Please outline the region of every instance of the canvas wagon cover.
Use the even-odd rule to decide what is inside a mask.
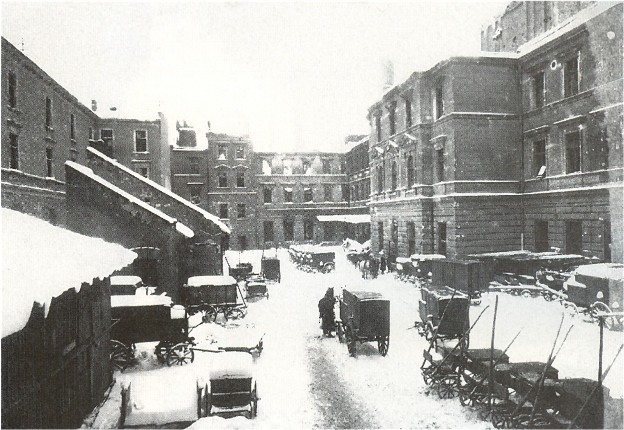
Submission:
[[[183,286],[182,291],[182,299],[184,304],[188,305],[211,304],[233,304],[237,303],[237,295],[238,285],[236,280],[230,276],[198,276],[189,278],[187,285]]]
[[[385,336],[389,335],[390,327],[390,302],[379,293],[362,291],[349,291],[345,289],[343,292],[343,299],[340,306],[340,312],[341,320],[347,322],[351,323],[353,328],[357,331],[357,335],[365,337],[381,335],[379,336]]]

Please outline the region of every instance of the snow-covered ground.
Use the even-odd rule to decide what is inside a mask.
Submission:
[[[286,250],[279,250],[282,276],[281,284],[269,284],[270,297],[249,300],[248,314],[244,319],[224,324],[203,324],[192,330],[200,348],[214,349],[215,345],[235,345],[248,346],[264,335],[264,350],[252,365],[261,399],[257,418],[249,420],[243,416],[227,418],[216,416],[203,418],[193,424],[195,428],[491,428],[490,423],[479,420],[476,410],[461,406],[457,399],[442,400],[425,385],[421,376],[422,350],[428,346],[413,326],[418,316],[419,289],[385,274],[374,280],[363,280],[353,266],[348,263],[341,248],[335,246],[337,271],[327,274],[312,274],[299,271],[289,262]],[[519,329],[523,331],[508,352],[511,361],[547,361],[562,314],[564,321],[560,342],[571,325],[571,331],[553,365],[559,370],[559,377],[597,378],[599,330],[597,325],[584,321],[582,316],[569,317],[560,304],[537,298],[516,297],[501,293],[485,295],[481,305],[471,307],[472,322],[486,306],[490,306],[476,326],[470,337],[471,348],[490,346],[495,297],[499,296],[495,346],[503,350]],[[117,380],[108,399],[88,425],[97,428],[114,428],[119,418],[119,385],[132,383],[132,394],[139,411],[154,421],[151,425],[160,425],[193,413],[196,407],[194,393],[198,378],[206,381],[217,354],[197,351],[194,363],[181,367],[169,368],[158,364],[153,354],[153,344],[140,344],[138,365],[114,376]],[[358,344],[356,359],[348,355],[346,345],[333,338],[322,338],[319,326],[317,303],[328,287],[334,287],[336,295],[343,288],[379,292],[391,301],[390,349],[386,358],[379,355],[375,343]],[[622,397],[622,359],[621,355],[604,382],[614,397]],[[605,330],[604,367],[608,365],[622,342],[622,333]],[[257,272],[260,267],[260,251],[241,253],[227,252],[228,263],[251,262]],[[195,315],[190,325],[199,323]]]

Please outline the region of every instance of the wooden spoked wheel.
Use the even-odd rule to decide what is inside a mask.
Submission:
[[[238,319],[243,318],[246,314],[244,310],[240,308],[236,307],[237,308],[231,308],[226,311],[225,314],[226,319]]]
[[[377,340],[378,344],[378,349],[381,355],[385,357],[387,355],[389,347],[389,336],[378,336]]]
[[[129,348],[121,342],[116,340],[110,340],[110,360],[113,366],[117,369],[123,372],[131,363],[133,358],[133,354]]]
[[[258,408],[258,400],[259,400],[257,388],[257,385],[254,381],[254,387],[251,394],[251,418],[253,418],[257,416]]]
[[[194,362],[194,352],[187,343],[179,343],[170,349],[167,355],[167,366],[178,365],[182,365]]]
[[[167,360],[167,356],[172,347],[176,344],[170,341],[161,341],[156,345],[155,350],[155,354],[159,362],[163,363]]]
[[[437,388],[438,396],[442,399],[450,399],[455,397],[457,384],[457,375],[445,375],[439,382]]]

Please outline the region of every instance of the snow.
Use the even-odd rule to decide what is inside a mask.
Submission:
[[[604,263],[600,264],[587,265],[579,266],[574,272],[581,275],[614,280],[620,280],[624,279],[624,265],[620,264]]]
[[[216,355],[209,373],[210,380],[218,379],[251,378],[252,376],[252,357],[250,354],[243,352],[228,352]]]
[[[254,346],[264,333],[262,354],[253,357],[251,369],[257,384],[260,399],[257,418],[213,416],[197,420],[190,428],[244,428],[267,429],[316,428],[426,428],[475,429],[493,428],[490,423],[480,420],[476,408],[462,407],[457,399],[440,400],[434,390],[424,384],[421,374],[422,352],[429,345],[416,331],[413,324],[418,318],[418,304],[421,292],[416,285],[400,281],[391,274],[384,274],[373,280],[363,280],[358,272],[346,259],[346,253],[339,246],[326,248],[336,253],[336,271],[328,274],[316,274],[299,271],[289,260],[287,249],[277,250],[281,263],[281,283],[268,283],[270,298],[249,299],[247,316],[240,320],[226,321],[219,316],[217,323],[203,324],[192,330],[198,348],[217,351],[219,346]],[[597,324],[586,321],[583,315],[571,317],[560,303],[546,301],[540,297],[528,298],[501,293],[485,293],[481,304],[470,308],[472,322],[485,307],[489,306],[470,335],[470,348],[490,348],[495,299],[499,299],[494,348],[504,350],[519,330],[521,334],[507,352],[511,362],[547,361],[562,314],[564,322],[559,344],[570,326],[574,327],[552,365],[559,370],[559,378],[582,377],[596,379],[598,365],[599,329]],[[207,381],[211,370],[232,352],[196,352],[194,364],[171,368],[157,364],[152,352],[154,344],[139,344],[138,364],[122,373],[116,373],[117,387],[100,411],[94,427],[109,428],[119,417],[119,384],[123,382],[142,387],[141,393],[133,392],[146,408],[150,402],[158,402],[160,409],[148,426],[164,425],[184,409],[183,405],[174,405],[173,400],[187,392],[187,410],[191,410],[191,394],[199,379]],[[374,342],[357,343],[357,358],[349,357],[346,345],[333,338],[321,337],[317,303],[330,285],[338,296],[343,289],[378,293],[390,301],[390,347],[387,357],[380,357]],[[604,382],[613,397],[622,398],[622,356],[620,356]],[[604,331],[604,367],[609,364],[622,342],[622,332]],[[225,252],[230,261],[248,262],[260,269],[261,251]],[[191,317],[191,327],[201,322],[201,314]],[[265,251],[265,255],[274,255],[275,250]]]
[[[232,285],[237,283],[236,279],[230,276],[195,276],[189,278],[187,285],[190,287],[198,287],[210,285],[215,286],[223,286]]]
[[[230,234],[231,230],[217,217],[211,214],[190,202],[182,198],[168,189],[160,185],[159,184],[144,177],[138,173],[119,163],[115,160],[107,156],[91,147],[86,149],[93,154],[145,183],[155,189],[167,195],[180,203],[201,214],[206,219],[214,223],[226,234]]]
[[[139,276],[123,275],[110,276],[110,286],[127,285],[136,285],[142,283],[142,279]]]
[[[111,298],[111,307],[115,308],[118,307],[126,307],[149,306],[169,306],[173,303],[171,297],[160,295],[113,295]]]
[[[28,323],[34,301],[44,306],[46,315],[52,298],[57,297],[70,288],[79,291],[83,282],[91,283],[94,278],[105,278],[113,272],[130,264],[137,256],[135,252],[126,249],[119,245],[106,242],[101,239],[87,237],[53,225],[34,217],[2,207],[2,338],[20,330]]]

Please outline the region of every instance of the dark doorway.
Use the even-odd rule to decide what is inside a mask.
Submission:
[[[582,221],[567,221],[565,224],[566,235],[565,252],[568,254],[581,254],[582,248]]]
[[[446,257],[447,249],[447,222],[438,222],[438,239],[437,244],[438,250],[438,254],[445,255]]]
[[[540,220],[535,220],[534,225],[534,232],[535,252],[543,252],[548,251],[549,247],[548,234],[548,221]]]

